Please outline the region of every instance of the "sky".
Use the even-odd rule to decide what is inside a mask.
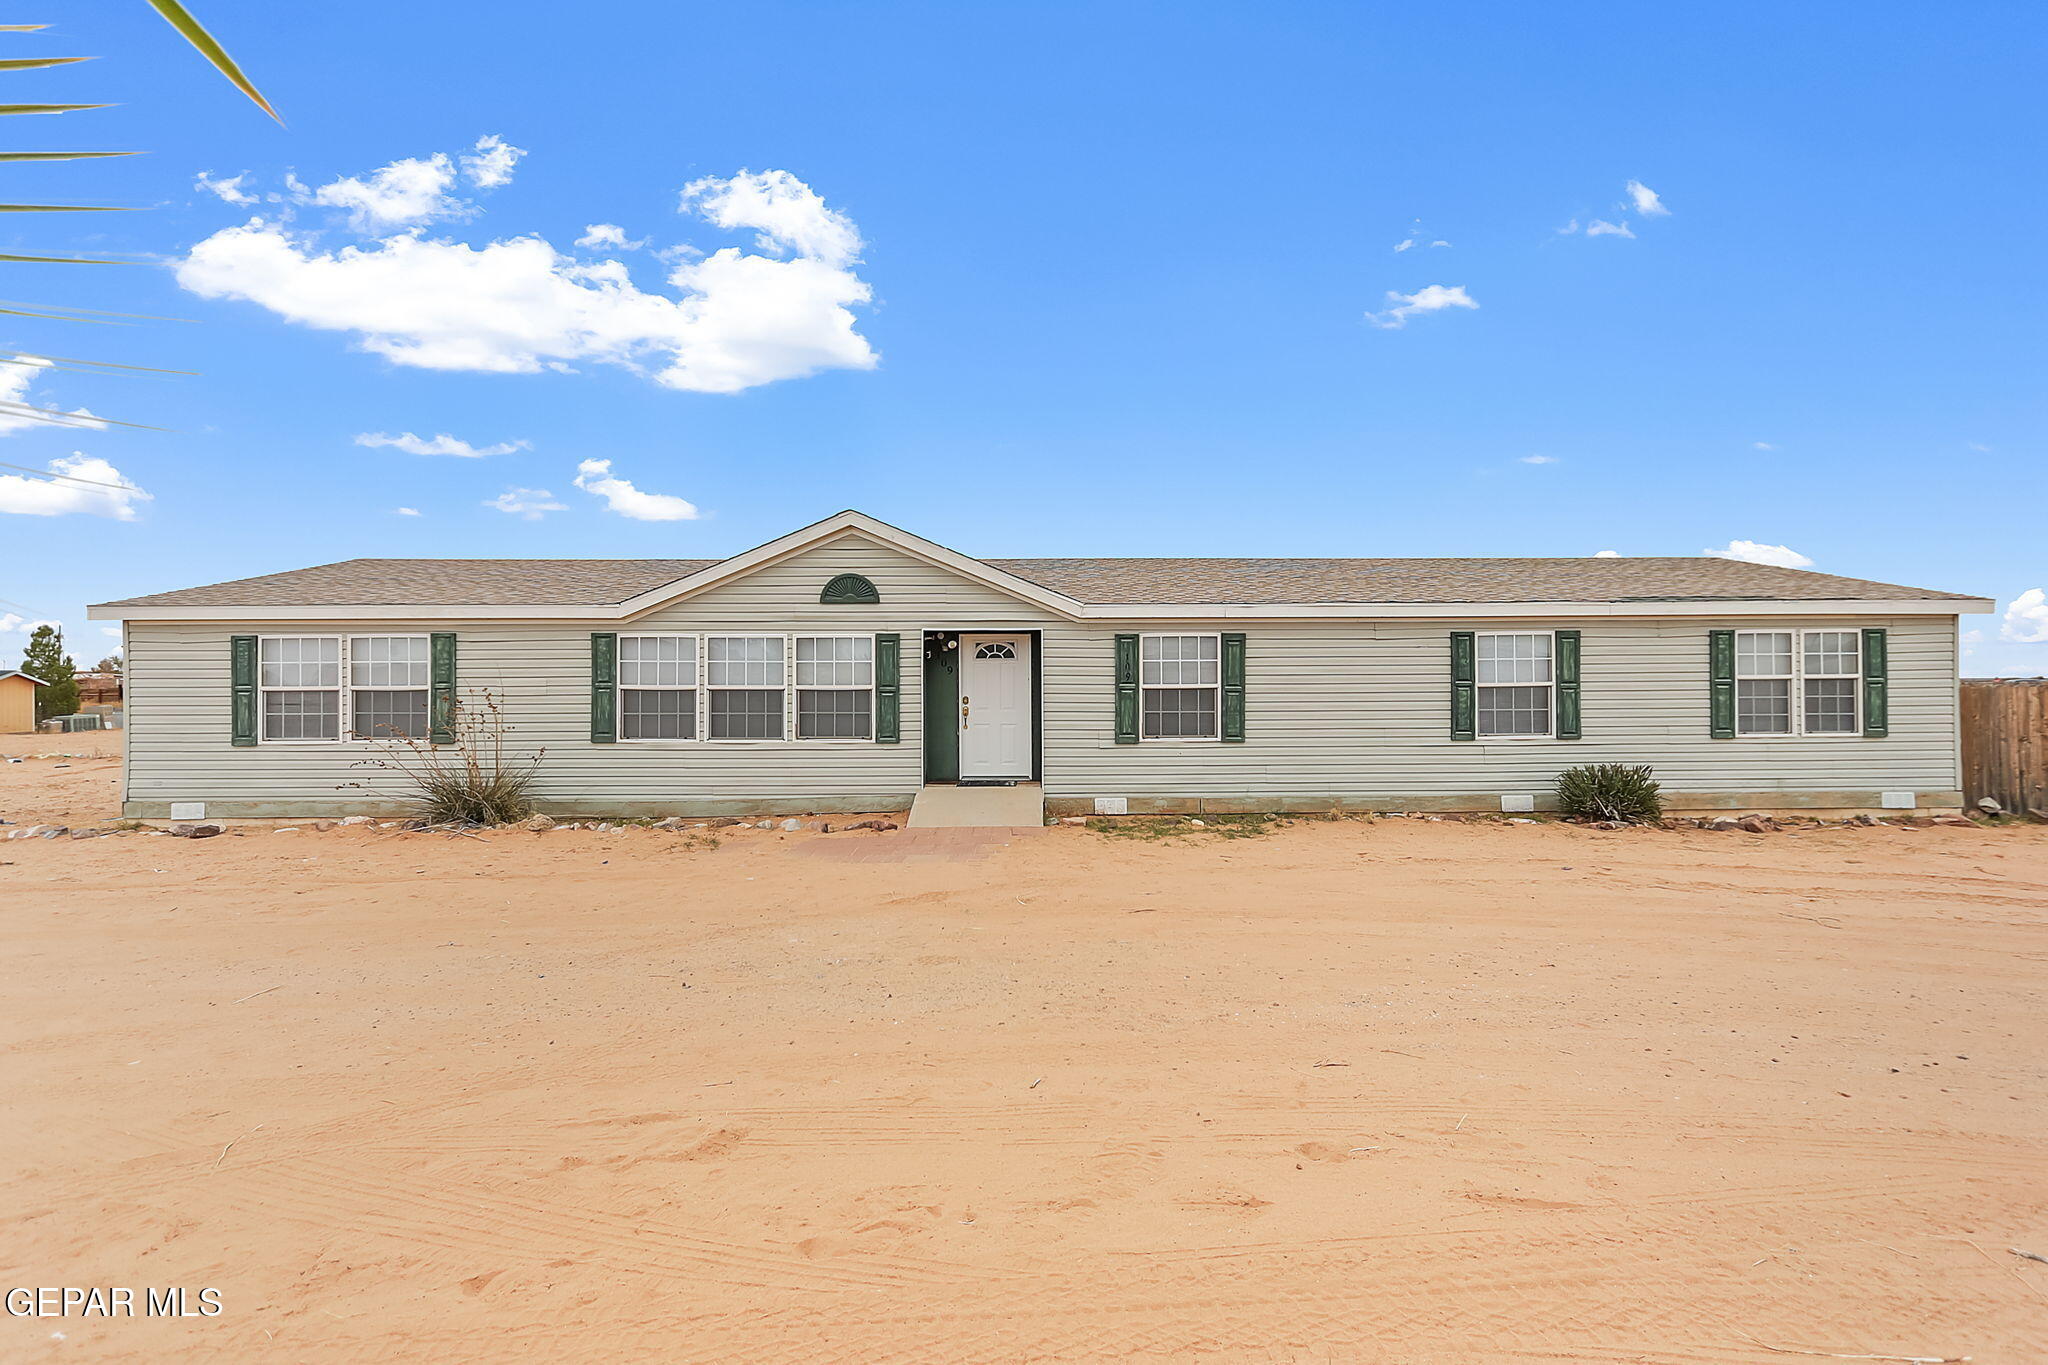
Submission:
[[[5,301],[149,316],[5,317],[9,351],[196,372],[185,377],[68,365],[0,367],[1,502],[0,668],[39,620],[59,620],[82,665],[114,645],[85,603],[358,557],[716,557],[852,506],[973,555],[1734,556],[1996,598],[1998,612],[1965,618],[1965,674],[2048,674],[2048,465],[2039,93],[2048,14],[2039,4],[976,4],[613,4],[569,23],[558,4],[193,5],[284,116],[273,124],[141,5],[100,0],[38,35],[0,35],[7,55],[96,55],[93,63],[6,75],[13,100],[117,107],[5,121],[13,149],[143,150],[137,158],[6,165],[16,201],[131,206],[132,213],[6,215],[4,252],[99,255],[120,265],[13,265]],[[22,421],[19,404],[140,425]]]

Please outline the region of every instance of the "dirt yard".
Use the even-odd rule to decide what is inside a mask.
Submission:
[[[1385,820],[1297,824],[1265,836],[1148,842],[1073,828],[991,837],[894,834],[577,832],[456,838],[372,830],[0,842],[6,1031],[0,1051],[0,1260],[6,1286],[107,1286],[217,1288],[222,1312],[180,1319],[0,1318],[5,1360],[909,1362],[1786,1362],[1827,1353],[2039,1363],[2048,1339],[2048,1267],[2008,1249],[2048,1250],[2048,829],[1853,829],[1758,835]],[[21,819],[25,783],[51,783],[47,819],[107,773],[45,759],[1,767],[0,816]]]

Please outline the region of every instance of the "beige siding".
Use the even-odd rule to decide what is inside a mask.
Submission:
[[[1454,628],[1489,628],[1488,621],[1239,622],[1248,638],[1247,743],[1113,743],[1112,636],[1131,625],[1077,624],[858,536],[846,536],[619,627],[660,631],[895,631],[903,636],[902,743],[589,743],[587,622],[415,623],[459,632],[461,690],[488,688],[502,701],[516,744],[544,749],[539,794],[558,810],[888,807],[906,802],[921,780],[921,631],[1006,626],[1044,630],[1044,784],[1051,800],[1125,796],[1137,802],[1206,798],[1313,802],[1322,798],[1478,798],[1543,790],[1561,767],[1597,760],[1650,762],[1670,790],[1688,793],[1953,792],[1957,785],[1955,618],[1798,618],[1785,624],[1883,624],[1892,630],[1890,738],[1707,739],[1706,631],[1717,626],[1778,625],[1783,618],[1559,619],[1539,626],[1584,631],[1584,740],[1453,743],[1448,741],[1448,634]],[[133,622],[129,627],[129,799],[142,814],[184,800],[297,813],[364,802],[392,784],[363,766],[374,745],[230,746],[228,640],[234,633],[390,633],[393,622],[306,625],[282,619],[266,626]],[[878,607],[823,607],[816,600],[825,581],[842,571],[868,575],[883,597]]]

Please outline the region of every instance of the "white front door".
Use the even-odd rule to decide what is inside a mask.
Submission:
[[[963,779],[1029,779],[1032,774],[1032,635],[1020,633],[966,634],[961,636],[959,776]]]

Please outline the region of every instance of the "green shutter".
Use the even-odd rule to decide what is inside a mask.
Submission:
[[[1243,633],[1224,633],[1221,637],[1221,672],[1222,694],[1221,738],[1223,742],[1243,742],[1245,738],[1245,660],[1246,638]]]
[[[1554,633],[1554,664],[1556,688],[1556,713],[1555,737],[1560,740],[1580,740],[1582,732],[1580,683],[1581,671],[1581,632],[1577,630],[1559,630]]]
[[[455,743],[457,640],[455,633],[437,633],[430,636],[431,684],[430,709],[430,743],[438,745]]]
[[[1454,741],[1471,741],[1476,739],[1476,650],[1475,631],[1457,631],[1450,634],[1451,725],[1450,738]]]
[[[1862,631],[1864,736],[1869,737],[1888,737],[1888,636],[1885,628],[1867,628]]]
[[[613,743],[617,736],[617,637],[616,633],[591,633],[591,725],[590,738],[592,743]]]
[[[879,743],[900,743],[900,636],[894,632],[875,635],[874,653],[876,698],[875,741]]]
[[[231,636],[231,744],[237,747],[255,746],[258,742],[257,682],[258,658],[258,637],[251,635]]]
[[[1115,636],[1115,743],[1120,744],[1134,744],[1139,742],[1140,703],[1139,698],[1139,635],[1132,633],[1120,633]]]
[[[1709,635],[1710,696],[1710,737],[1716,739],[1731,739],[1736,737],[1735,636],[1734,630],[1710,630]]]

